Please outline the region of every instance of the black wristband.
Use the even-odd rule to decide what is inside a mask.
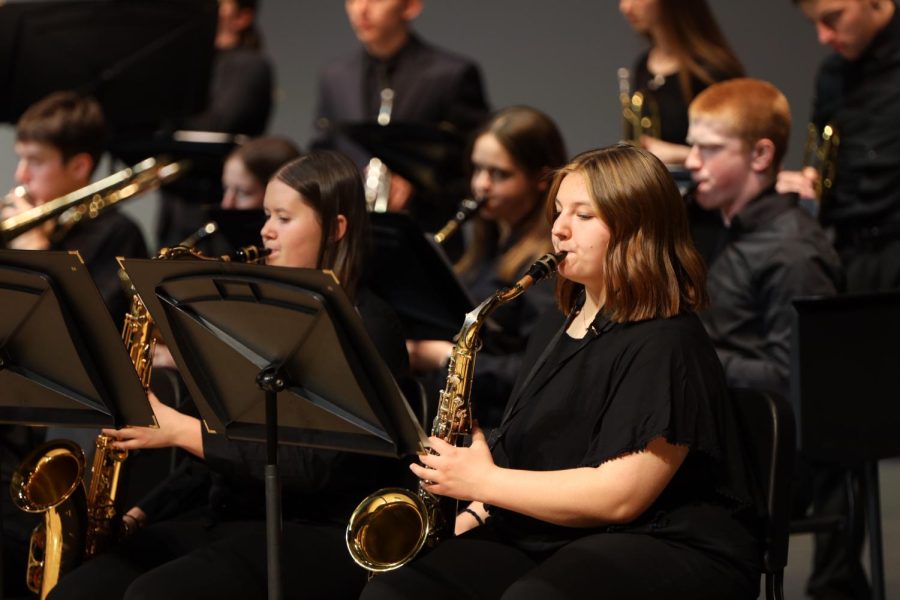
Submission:
[[[473,510],[472,509],[467,507],[462,511],[471,514],[476,520],[480,526],[483,526],[485,523],[484,519],[477,513]]]

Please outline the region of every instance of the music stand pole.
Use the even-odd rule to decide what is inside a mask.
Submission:
[[[259,373],[256,379],[258,386],[265,392],[266,414],[266,434],[267,462],[265,469],[266,522],[268,594],[269,600],[280,600],[282,596],[281,550],[282,530],[281,493],[277,462],[278,441],[277,436],[277,393],[285,390],[285,381],[278,369],[270,366]]]

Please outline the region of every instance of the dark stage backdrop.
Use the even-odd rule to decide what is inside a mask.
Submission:
[[[426,0],[425,9],[414,28],[429,41],[472,57],[480,63],[492,108],[526,103],[547,112],[559,123],[571,154],[617,141],[620,131],[616,70],[623,65],[630,68],[645,42],[631,31],[614,0]],[[260,22],[267,50],[277,68],[277,104],[269,131],[289,136],[304,146],[309,140],[315,104],[317,70],[330,59],[356,48],[356,41],[346,19],[343,2],[336,0],[261,0]],[[764,0],[757,2],[710,0],[720,23],[751,76],[770,80],[785,92],[792,105],[795,124],[786,166],[795,168],[800,161],[815,69],[826,52],[817,45],[814,31],[790,0]],[[12,186],[14,163],[11,126],[1,126],[0,137],[0,194]],[[150,229],[155,202],[138,200],[130,210]]]

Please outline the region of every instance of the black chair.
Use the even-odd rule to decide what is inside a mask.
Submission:
[[[789,523],[791,504],[790,490],[796,451],[796,431],[793,411],[787,400],[777,395],[754,390],[732,389],[731,393],[753,481],[759,513],[762,518],[761,536],[763,569],[765,574],[765,597],[769,600],[783,600],[783,574],[788,558]]]

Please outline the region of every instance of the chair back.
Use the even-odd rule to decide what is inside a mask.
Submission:
[[[762,559],[766,578],[767,598],[781,598],[781,584],[788,554],[789,523],[791,502],[790,491],[796,453],[796,431],[793,411],[787,400],[777,394],[745,389],[731,389],[731,395],[742,436],[742,443],[747,454],[747,462],[754,480],[753,486],[762,522]]]

